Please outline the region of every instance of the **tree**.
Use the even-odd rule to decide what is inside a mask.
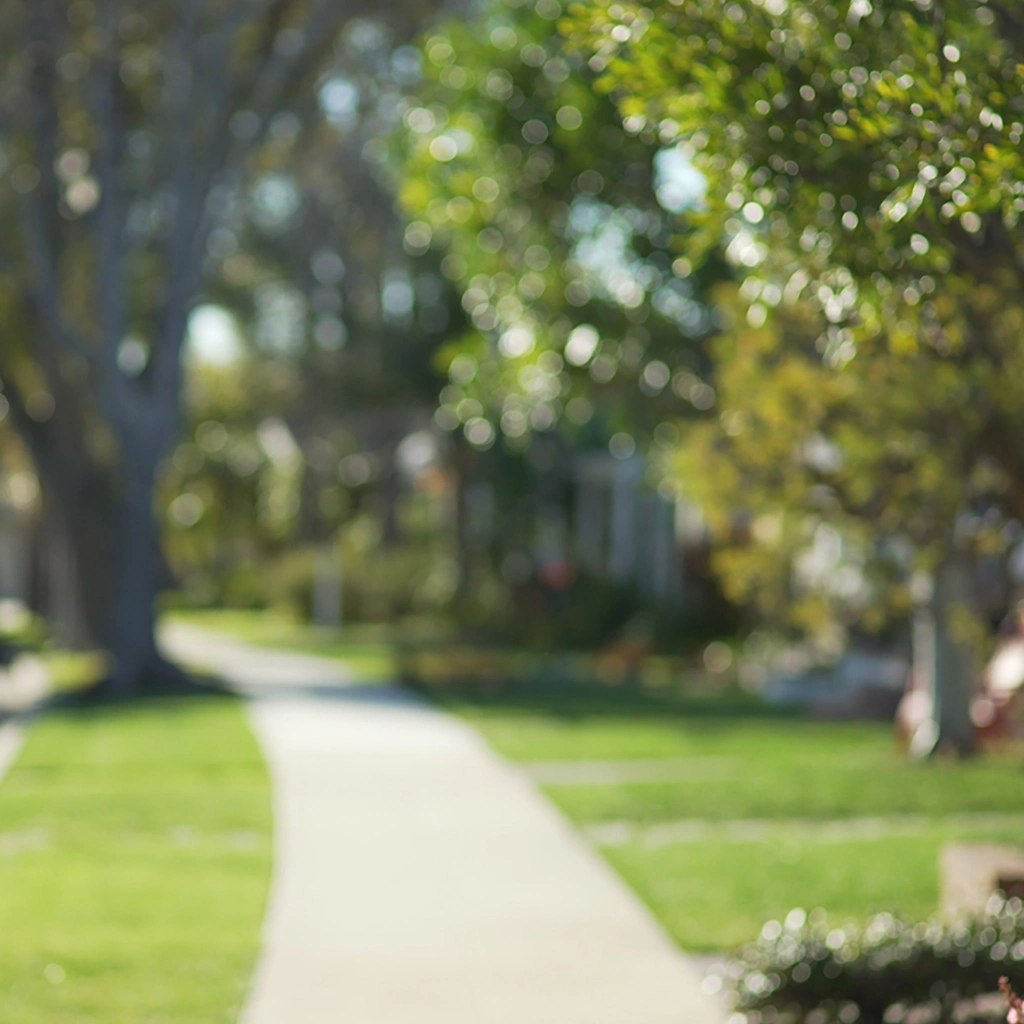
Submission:
[[[748,322],[719,352],[726,395],[717,431],[696,436],[695,451],[713,450],[728,461],[707,496],[721,507],[741,508],[755,496],[767,517],[763,536],[785,537],[794,523],[839,516],[873,546],[904,547],[935,580],[933,604],[939,645],[950,649],[970,603],[961,563],[1002,540],[1024,512],[1024,464],[1012,439],[1022,428],[1022,239],[1019,222],[1024,206],[1022,65],[1024,30],[1016,4],[959,0],[812,1],[659,2],[578,8],[565,27],[614,96],[628,126],[669,135],[708,180],[694,251],[721,244],[744,279],[741,292]],[[936,676],[940,740],[965,751],[971,743],[966,714],[971,673],[944,671],[959,659],[948,655]],[[822,458],[806,458],[810,441]]]
[[[637,465],[634,452],[646,452],[647,483],[673,499],[658,465],[678,435],[677,421],[706,415],[712,393],[706,382],[705,342],[715,325],[704,295],[723,270],[721,261],[672,260],[682,244],[673,236],[687,229],[677,212],[695,199],[700,177],[663,149],[657,136],[640,138],[625,129],[612,101],[594,88],[595,77],[578,55],[568,52],[556,26],[562,7],[551,0],[501,0],[480,6],[474,19],[434,25],[424,37],[425,78],[409,95],[395,154],[400,199],[407,216],[406,243],[410,250],[443,253],[441,268],[462,298],[469,328],[439,352],[438,367],[449,376],[435,421],[454,436],[462,478],[488,478],[495,484],[498,527],[492,544],[462,544],[463,580],[500,581],[498,565],[531,564],[522,554],[536,547],[560,551],[570,505],[586,505],[594,515],[575,515],[587,537],[602,533],[602,485],[571,486],[581,469],[579,455],[611,450],[626,477]],[[597,607],[603,599],[624,617],[636,609],[637,597],[625,582],[583,578],[577,589],[553,592],[568,613],[553,624],[551,612],[534,600],[541,632],[550,635],[571,618],[591,619],[592,635],[609,630]],[[477,610],[487,605],[469,585],[462,596]]]
[[[526,4],[502,1],[487,5],[475,19],[436,25],[423,40],[426,76],[408,100],[396,153],[400,200],[408,218],[405,242],[412,252],[433,249],[443,254],[442,269],[461,294],[471,329],[442,352],[440,361],[451,380],[442,397],[439,421],[452,431],[460,428],[473,446],[485,451],[500,438],[513,449],[527,446],[531,433],[549,431],[558,423],[587,442],[605,444],[616,431],[643,439],[675,417],[704,407],[702,343],[712,329],[711,314],[701,299],[707,283],[722,273],[712,262],[695,269],[685,259],[673,263],[674,234],[683,228],[675,212],[694,197],[670,192],[655,136],[642,139],[625,130],[612,102],[594,89],[594,75],[565,47],[556,25],[562,7],[552,0]]]
[[[15,424],[32,451],[47,497],[74,551],[85,632],[112,655],[110,691],[119,695],[174,679],[176,672],[158,656],[153,635],[153,600],[159,584],[158,539],[152,506],[154,482],[178,432],[183,347],[191,309],[214,266],[207,242],[268,159],[280,158],[303,129],[321,128],[322,88],[344,72],[351,42],[375,26],[339,0],[187,0],[181,3],[103,2],[64,4],[54,0],[22,0],[4,5],[0,20],[4,59],[2,132],[7,170],[0,196],[0,217],[5,225],[0,296],[7,332],[0,353],[0,375]],[[381,16],[409,32],[432,6],[412,0]]]
[[[173,567],[192,599],[258,600],[282,562],[311,571],[314,544],[326,555],[346,521],[374,506],[384,525],[383,544],[393,541],[401,486],[394,448],[411,431],[429,421],[439,386],[430,358],[460,314],[457,296],[442,282],[435,255],[406,253],[389,180],[378,165],[402,112],[401,90],[419,82],[423,56],[401,36],[367,21],[348,43],[344,73],[335,73],[323,90],[327,130],[307,134],[300,144],[262,150],[257,184],[222,218],[214,238],[219,264],[205,298],[232,311],[239,330],[238,358],[220,372],[196,373],[185,408],[192,429],[161,488],[172,502],[167,535]],[[261,423],[274,417],[285,423],[299,449],[297,493],[283,503],[296,506],[267,530],[271,503],[251,501],[253,491],[264,492],[263,476],[244,453],[263,450],[257,433]],[[267,401],[267,382],[285,384],[280,401]],[[182,521],[173,511],[200,509],[200,519]],[[223,321],[224,309],[203,310],[200,315]],[[193,497],[173,506],[183,486]]]

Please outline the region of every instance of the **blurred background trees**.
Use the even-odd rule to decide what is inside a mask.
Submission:
[[[11,226],[4,296],[13,338],[0,354],[5,400],[41,476],[47,550],[66,549],[81,598],[60,612],[72,638],[114,649],[116,636],[151,637],[150,602],[115,598],[172,585],[184,604],[287,605],[318,620],[443,618],[484,637],[552,647],[603,644],[618,634],[679,648],[754,628],[749,650],[799,644],[806,664],[837,659],[851,644],[903,652],[912,634],[938,700],[919,744],[968,748],[970,682],[1011,599],[1020,526],[1019,394],[1020,32],[1013,8],[997,3],[684,3],[585,5],[499,0],[472,8],[411,3],[361,17],[297,2],[232,6],[234,21],[217,20],[214,5],[137,11],[109,4],[7,9],[4,34],[21,48],[9,68],[5,212]],[[149,639],[116,659],[137,680],[158,664]],[[36,506],[24,452],[7,459],[25,510]],[[157,560],[149,510],[154,480],[166,557]],[[211,100],[177,132],[189,88]],[[772,666],[751,665],[751,686]]]
[[[700,169],[708,183],[697,247],[722,246],[741,279],[739,317],[747,321],[720,341],[718,360],[726,386],[718,426],[695,432],[688,457],[710,468],[701,480],[705,507],[718,510],[719,533],[732,531],[729,515],[755,499],[754,544],[789,552],[792,570],[782,585],[803,618],[827,595],[863,619],[883,616],[886,590],[899,605],[908,606],[914,573],[931,630],[918,640],[932,647],[940,735],[962,750],[970,745],[967,707],[973,672],[970,642],[985,616],[972,580],[979,559],[1004,551],[1019,537],[1020,469],[1014,437],[1019,431],[1020,253],[1017,228],[1024,202],[1021,175],[1020,26],[1014,11],[999,3],[695,4],[581,8],[572,27],[575,39],[637,133],[660,132]],[[720,555],[737,597],[764,589],[763,603],[778,600],[783,559],[745,548]],[[821,556],[794,558],[793,542]]]
[[[701,179],[692,170],[678,168],[657,144],[626,132],[612,102],[594,89],[594,77],[557,31],[560,5],[495,3],[471,26],[459,21],[441,25],[425,38],[425,81],[408,98],[404,135],[396,139],[396,180],[407,217],[406,245],[443,252],[442,271],[461,295],[468,328],[444,347],[437,362],[449,377],[435,422],[456,435],[479,472],[524,461],[526,476],[539,477],[528,502],[497,501],[505,519],[488,559],[500,558],[506,589],[533,582],[528,604],[544,606],[543,620],[580,638],[600,639],[624,624],[647,592],[677,636],[701,620],[713,630],[713,593],[697,571],[683,584],[672,537],[651,545],[634,539],[637,528],[649,539],[672,527],[677,491],[659,465],[679,437],[678,421],[706,415],[712,403],[704,344],[714,325],[704,294],[725,268],[711,259],[695,270],[685,258],[675,260],[686,225],[679,214],[700,197]],[[571,626],[544,600],[545,589],[553,601],[590,620],[589,629]]]
[[[502,756],[515,759],[656,913],[682,947],[701,952],[758,942],[705,981],[707,992],[735,987],[736,1009],[764,1021],[979,1019],[969,999],[1024,957],[1019,858],[989,844],[1019,845],[1020,738],[1024,737],[1024,502],[1021,248],[1024,24],[1012,0],[476,0],[471,4],[409,0],[359,11],[338,0],[14,0],[0,7],[0,315],[0,658],[76,687],[105,665],[119,698],[180,682],[156,652],[153,619],[218,628],[248,642],[340,657],[361,682],[399,678],[472,723]],[[989,751],[974,764],[920,766],[893,755],[891,718],[902,697],[896,732],[920,756]],[[977,926],[899,923],[933,914],[968,910],[963,876]],[[105,650],[107,658],[67,656],[65,646]]]
[[[70,583],[79,594],[76,634],[112,653],[111,690],[122,694],[175,676],[158,656],[153,638],[153,600],[161,583],[152,500],[156,477],[178,434],[184,345],[191,311],[200,290],[232,248],[232,227],[239,207],[250,206],[267,229],[282,229],[293,216],[301,184],[278,170],[313,137],[332,132],[331,117],[344,121],[355,87],[345,73],[368,51],[379,51],[387,21],[362,22],[338,3],[276,0],[270,3],[128,5],[117,3],[15,3],[5,7],[0,35],[8,49],[3,82],[5,161],[8,167],[2,198],[6,235],[4,304],[9,333],[0,368],[12,421],[32,452],[47,500],[47,522],[69,553]],[[413,3],[388,9],[396,24],[409,32],[430,9]],[[286,288],[267,292],[263,304],[280,312],[292,301]],[[323,342],[339,341],[341,325],[324,321],[319,328]],[[341,257],[328,251],[316,264],[326,269]],[[277,330],[274,343],[287,345],[288,330]],[[236,279],[246,276],[244,259],[233,267]]]

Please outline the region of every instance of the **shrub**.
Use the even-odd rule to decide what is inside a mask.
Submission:
[[[768,922],[758,942],[708,976],[711,987],[726,986],[736,1009],[751,1024],[916,1024],[1006,1021],[1006,1000],[980,998],[998,991],[1002,975],[1013,976],[1015,964],[1024,973],[1024,918],[1021,900],[993,898],[984,916],[974,921],[906,923],[884,913],[874,918],[866,928],[829,928],[819,919],[808,921],[800,910],[789,914],[785,924]]]

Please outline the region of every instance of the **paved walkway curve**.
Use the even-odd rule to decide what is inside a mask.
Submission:
[[[179,624],[165,631],[165,646],[179,659],[213,669],[252,696],[251,718],[268,760],[275,788],[276,860],[263,950],[242,1024],[719,1024],[722,1010],[701,994],[696,968],[677,950],[630,891],[516,769],[500,760],[469,727],[392,686],[353,686],[338,663],[254,648]]]

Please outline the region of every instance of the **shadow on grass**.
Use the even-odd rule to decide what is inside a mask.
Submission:
[[[85,679],[77,686],[56,691],[35,706],[14,717],[25,720],[41,713],[90,711],[102,709],[132,708],[152,706],[160,702],[195,701],[212,699],[278,701],[302,699],[372,705],[421,705],[422,696],[401,685],[384,686],[374,682],[355,682],[343,685],[336,683],[264,684],[256,683],[248,685],[230,682],[214,673],[172,666],[174,670],[156,684],[140,688],[137,692],[127,695],[112,693],[107,679]]]
[[[235,685],[216,675],[168,664],[159,678],[130,695],[112,694],[107,679],[83,679],[81,685],[56,692],[27,714],[147,705],[163,700],[252,699],[273,701],[301,699],[381,706],[412,706],[424,701],[447,709],[526,713],[570,721],[606,718],[641,720],[703,720],[707,722],[730,720],[794,720],[806,717],[793,709],[769,706],[755,696],[733,687],[713,693],[695,693],[678,686],[651,688],[631,679],[608,683],[572,675],[568,666],[552,664],[519,677],[514,675],[480,680],[445,679],[443,674],[428,681],[402,671],[394,686],[356,682],[345,685],[315,682]]]
[[[578,680],[550,679],[515,681],[492,686],[425,684],[414,679],[406,679],[403,683],[415,692],[445,707],[532,713],[568,720],[605,717],[643,719],[752,719],[789,720],[806,718],[799,711],[767,705],[756,697],[740,691],[730,691],[709,695],[644,689],[629,683],[610,685]]]
[[[376,683],[353,683],[342,685],[333,684],[259,685],[238,688],[238,693],[257,700],[280,701],[300,698],[342,703],[388,706],[421,706],[424,702],[422,693],[400,684],[389,685]]]
[[[89,683],[79,688],[66,689],[52,694],[39,705],[37,711],[73,711],[149,705],[155,702],[172,700],[227,699],[239,699],[239,694],[225,681],[214,675],[176,669],[172,681],[154,685],[141,687],[138,691],[127,695],[112,693],[108,681],[103,679]]]
[[[9,724],[26,726],[43,717],[69,718],[74,719],[142,711],[150,711],[217,702],[234,702],[243,699],[242,695],[217,676],[197,673],[183,674],[180,684],[173,687],[153,688],[128,696],[112,696],[102,680],[88,679],[82,681],[81,685],[55,691],[33,705],[16,710],[0,711],[0,727]]]

